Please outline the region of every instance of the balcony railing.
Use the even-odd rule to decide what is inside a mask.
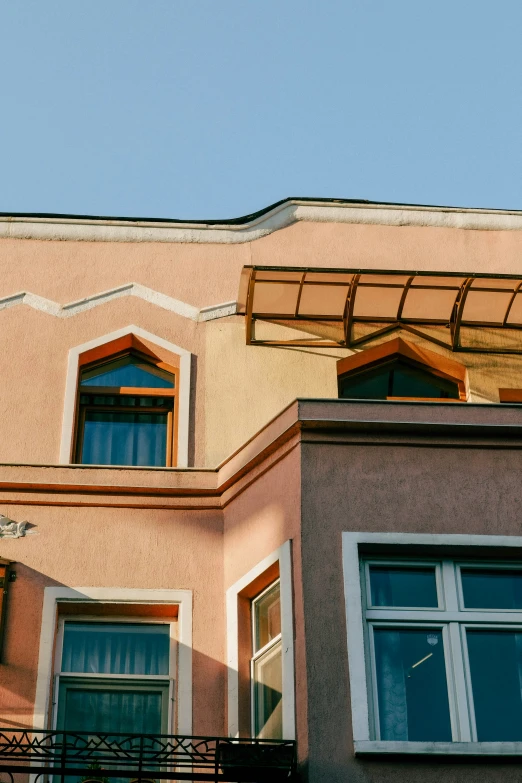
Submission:
[[[296,745],[295,741],[169,735],[123,734],[96,734],[81,732],[0,729],[0,783],[15,783],[15,776],[32,774],[34,783],[84,783],[91,781],[102,783],[116,779],[141,783],[158,783],[162,780],[199,781],[268,783],[294,779],[296,764]]]

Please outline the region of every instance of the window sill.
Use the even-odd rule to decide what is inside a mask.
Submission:
[[[522,757],[522,742],[408,742],[386,741],[355,741],[355,756],[400,756],[404,755],[429,756],[492,757]]]

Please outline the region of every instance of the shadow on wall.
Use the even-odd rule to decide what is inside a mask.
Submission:
[[[43,603],[44,588],[64,586],[61,583],[19,562],[14,562],[12,569],[17,579],[8,585],[5,620],[0,662],[0,724],[10,727],[24,727],[32,724],[34,697],[37,676],[36,665],[38,659],[41,618]],[[14,617],[23,618],[23,622],[13,622]]]
[[[44,589],[48,587],[70,587],[20,563],[16,563],[14,570],[18,578],[10,587],[5,619],[2,661],[0,665],[0,728],[29,728],[33,726],[34,704],[36,690]],[[193,648],[192,653],[193,679],[192,704],[193,710],[193,734],[227,736],[226,707],[227,665]],[[75,615],[67,615],[73,620]]]

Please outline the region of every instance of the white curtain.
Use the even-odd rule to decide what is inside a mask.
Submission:
[[[169,647],[170,637],[168,624],[146,625],[86,623],[65,623],[62,662],[62,671],[67,672],[113,674],[169,675]]]
[[[387,740],[404,741],[408,740],[408,720],[406,682],[401,652],[400,631],[379,632],[378,649],[377,674],[379,702],[379,713],[380,735],[381,740]]]

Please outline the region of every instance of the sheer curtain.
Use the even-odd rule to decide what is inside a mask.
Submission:
[[[78,731],[96,734],[138,733],[151,734],[161,734],[162,694],[158,692],[148,692],[138,689],[114,690],[100,686],[95,688],[68,688],[64,713],[64,729],[68,731]]]
[[[377,669],[380,735],[381,740],[389,740],[404,741],[408,740],[408,716],[406,683],[401,650],[401,641],[400,632],[387,631],[375,637],[378,662]]]
[[[170,631],[168,625],[160,624],[150,625],[144,624],[82,623],[65,623],[62,662],[62,672],[113,674],[148,675],[169,675],[169,649]]]

